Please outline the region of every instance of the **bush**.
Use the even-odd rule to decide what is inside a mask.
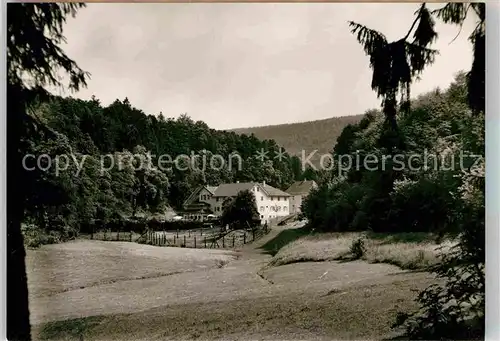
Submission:
[[[457,199],[458,204],[450,219],[458,226],[461,231],[459,244],[453,248],[451,252],[444,255],[441,263],[433,269],[438,277],[444,280],[444,285],[434,285],[421,292],[417,299],[421,309],[411,314],[400,314],[393,327],[404,327],[407,336],[413,339],[484,339],[485,325],[485,220],[484,193],[484,176],[462,175],[462,184],[456,194],[461,196]],[[481,166],[484,171],[484,162]]]
[[[87,233],[95,232],[105,230],[114,231],[135,232],[141,234],[147,229],[155,231],[166,231],[189,230],[200,229],[206,227],[206,223],[195,221],[160,221],[154,218],[149,220],[141,219],[116,220],[108,222],[96,221],[92,224],[85,225],[84,230]]]
[[[200,229],[206,227],[205,223],[197,221],[166,221],[164,222],[156,222],[152,223],[148,222],[148,227],[153,230],[160,231],[166,231],[187,230]]]
[[[23,224],[22,229],[24,239],[24,243],[26,247],[33,248],[37,248],[43,245],[52,244],[58,243],[64,240],[63,236],[59,232],[53,231],[45,231],[39,228],[33,224]]]
[[[363,238],[359,238],[355,240],[354,240],[351,246],[349,251],[353,258],[354,259],[360,259],[365,255],[366,251],[366,250]]]
[[[446,174],[440,174],[432,176],[425,176],[417,181],[411,182],[411,181],[399,182],[395,184],[396,190],[391,193],[391,208],[387,217],[388,225],[392,227],[390,232],[438,232],[450,228],[449,219],[450,213],[457,205],[456,200],[452,197],[451,191],[459,186],[448,180]]]
[[[311,227],[321,231],[329,232],[344,231],[353,231],[359,228],[363,229],[367,228],[361,224],[351,224],[359,211],[359,204],[365,193],[365,189],[362,184],[351,184],[345,181],[340,181],[330,186],[324,185],[316,190],[313,190],[309,196],[305,200],[303,205],[304,215],[308,220]]]

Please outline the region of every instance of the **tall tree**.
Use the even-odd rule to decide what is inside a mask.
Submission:
[[[476,26],[469,38],[473,45],[473,62],[468,76],[469,100],[471,108],[478,112],[484,111],[485,73],[485,3],[449,3],[442,7],[431,11],[424,2],[415,13],[415,18],[409,29],[401,39],[391,42],[381,33],[356,22],[350,21],[351,32],[356,35],[358,42],[362,45],[365,52],[370,58],[370,66],[373,71],[371,87],[382,100],[383,111],[391,129],[397,129],[396,116],[399,106],[404,111],[409,110],[410,90],[411,83],[424,71],[426,66],[433,63],[438,52],[439,51],[429,48],[439,35],[435,30],[435,17],[445,22],[462,26],[470,13],[474,13],[476,17]],[[398,104],[398,94],[401,98]]]
[[[395,326],[406,326],[406,335],[412,339],[478,339],[484,336],[484,309],[485,305],[484,284],[484,163],[478,167],[483,176],[465,172],[462,176],[462,185],[454,196],[460,198],[458,208],[452,215],[450,221],[461,228],[462,232],[460,240],[449,256],[444,256],[442,264],[435,269],[437,276],[445,280],[445,286],[432,286],[421,292],[417,300],[422,308],[410,317],[404,314]],[[476,18],[476,25],[469,38],[473,46],[473,63],[467,76],[468,104],[473,114],[480,118],[484,115],[485,103],[485,3],[449,3],[431,12],[424,2],[415,13],[416,17],[405,35],[399,40],[389,43],[383,34],[354,22],[349,23],[370,59],[370,65],[373,71],[372,87],[382,99],[383,112],[389,125],[383,132],[382,136],[392,130],[393,136],[400,138],[396,122],[397,111],[409,111],[410,88],[412,81],[433,61],[437,51],[429,48],[438,35],[434,28],[436,18],[446,23],[462,26],[471,12]],[[474,139],[474,145],[483,140],[484,128]],[[387,147],[394,147],[394,141],[390,141]],[[399,104],[396,100],[399,93],[401,97]]]
[[[438,34],[435,30],[435,17],[446,23],[462,25],[471,12],[477,17],[476,27],[468,39],[473,43],[474,53],[474,60],[468,76],[469,102],[472,110],[477,113],[484,110],[484,97],[485,61],[484,57],[485,21],[485,3],[451,3],[432,11],[423,2],[415,13],[415,17],[409,29],[401,39],[389,42],[384,34],[358,23],[350,21],[349,26],[366,53],[370,58],[370,67],[373,69],[371,87],[382,100],[382,110],[385,116],[385,122],[379,140],[379,145],[390,155],[395,155],[396,151],[405,148],[404,137],[399,130],[396,118],[398,112],[410,112],[410,88],[412,83],[424,71],[425,67],[433,63],[438,51],[430,48],[432,44],[437,38]],[[381,189],[379,200],[382,206],[376,209],[388,209],[388,195],[401,172],[396,172],[391,165],[392,157],[386,171],[382,171],[380,184]]]
[[[253,226],[255,221],[259,220],[259,215],[255,198],[254,194],[248,190],[244,190],[239,192],[235,198],[230,201],[224,202],[223,207],[223,213],[220,221],[224,224],[235,225],[240,228],[244,228],[249,225]]]
[[[8,340],[31,340],[31,333],[29,315],[27,281],[25,263],[25,253],[20,225],[23,220],[26,191],[25,179],[31,175],[22,166],[20,138],[28,132],[27,127],[34,127],[34,121],[27,113],[27,107],[36,96],[48,96],[45,86],[61,86],[59,70],[65,72],[69,79],[69,87],[76,90],[85,83],[88,74],[79,68],[77,64],[65,54],[59,46],[65,39],[62,33],[64,23],[68,15],[74,16],[84,4],[58,4],[8,3],[7,8],[7,118],[8,125],[7,144],[7,254],[7,336]]]

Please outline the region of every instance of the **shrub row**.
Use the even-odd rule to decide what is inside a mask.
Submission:
[[[80,225],[80,233],[91,234],[89,233],[105,230],[114,231],[143,233],[147,229],[157,231],[166,231],[189,230],[204,228],[210,226],[210,224],[197,221],[159,221],[155,219],[144,220],[116,220],[107,222],[97,221],[97,219],[94,223],[84,224]]]

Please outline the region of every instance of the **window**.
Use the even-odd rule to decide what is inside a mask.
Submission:
[[[274,201],[274,199],[275,198],[271,197],[271,201]]]
[[[261,196],[261,201],[263,201],[263,196]]]
[[[260,216],[262,220],[264,217],[263,215]]]
[[[288,209],[288,207],[286,206],[284,206],[284,211],[287,211]]]
[[[279,198],[278,196],[277,201],[280,201],[280,197]]]
[[[256,187],[256,191],[259,192],[260,191],[259,187]]]
[[[268,210],[268,206],[266,206],[266,210]]]
[[[260,208],[260,211],[263,211],[264,209],[264,207],[262,205]]]

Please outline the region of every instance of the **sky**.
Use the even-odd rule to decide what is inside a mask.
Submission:
[[[64,91],[59,94],[88,99],[94,94],[105,106],[117,99],[128,98],[132,105],[149,114],[162,114],[166,117],[176,117],[186,112],[192,119],[205,121],[212,128],[225,129],[299,122],[341,116],[362,114],[368,109],[380,107],[380,101],[370,87],[371,75],[368,58],[350,31],[347,22],[351,20],[381,31],[390,40],[400,39],[409,29],[419,4],[371,3],[308,3],[259,3],[137,4],[94,3],[79,11],[76,17],[68,20],[63,30],[68,42],[62,46],[66,53],[91,75],[87,88],[73,94]],[[471,44],[467,39],[475,24],[472,19],[467,21],[458,37],[459,27],[437,23],[438,39],[434,46],[440,53],[434,64],[424,71],[421,80],[413,85],[412,94],[416,95],[439,87],[446,88],[459,70],[469,70],[472,60]]]

